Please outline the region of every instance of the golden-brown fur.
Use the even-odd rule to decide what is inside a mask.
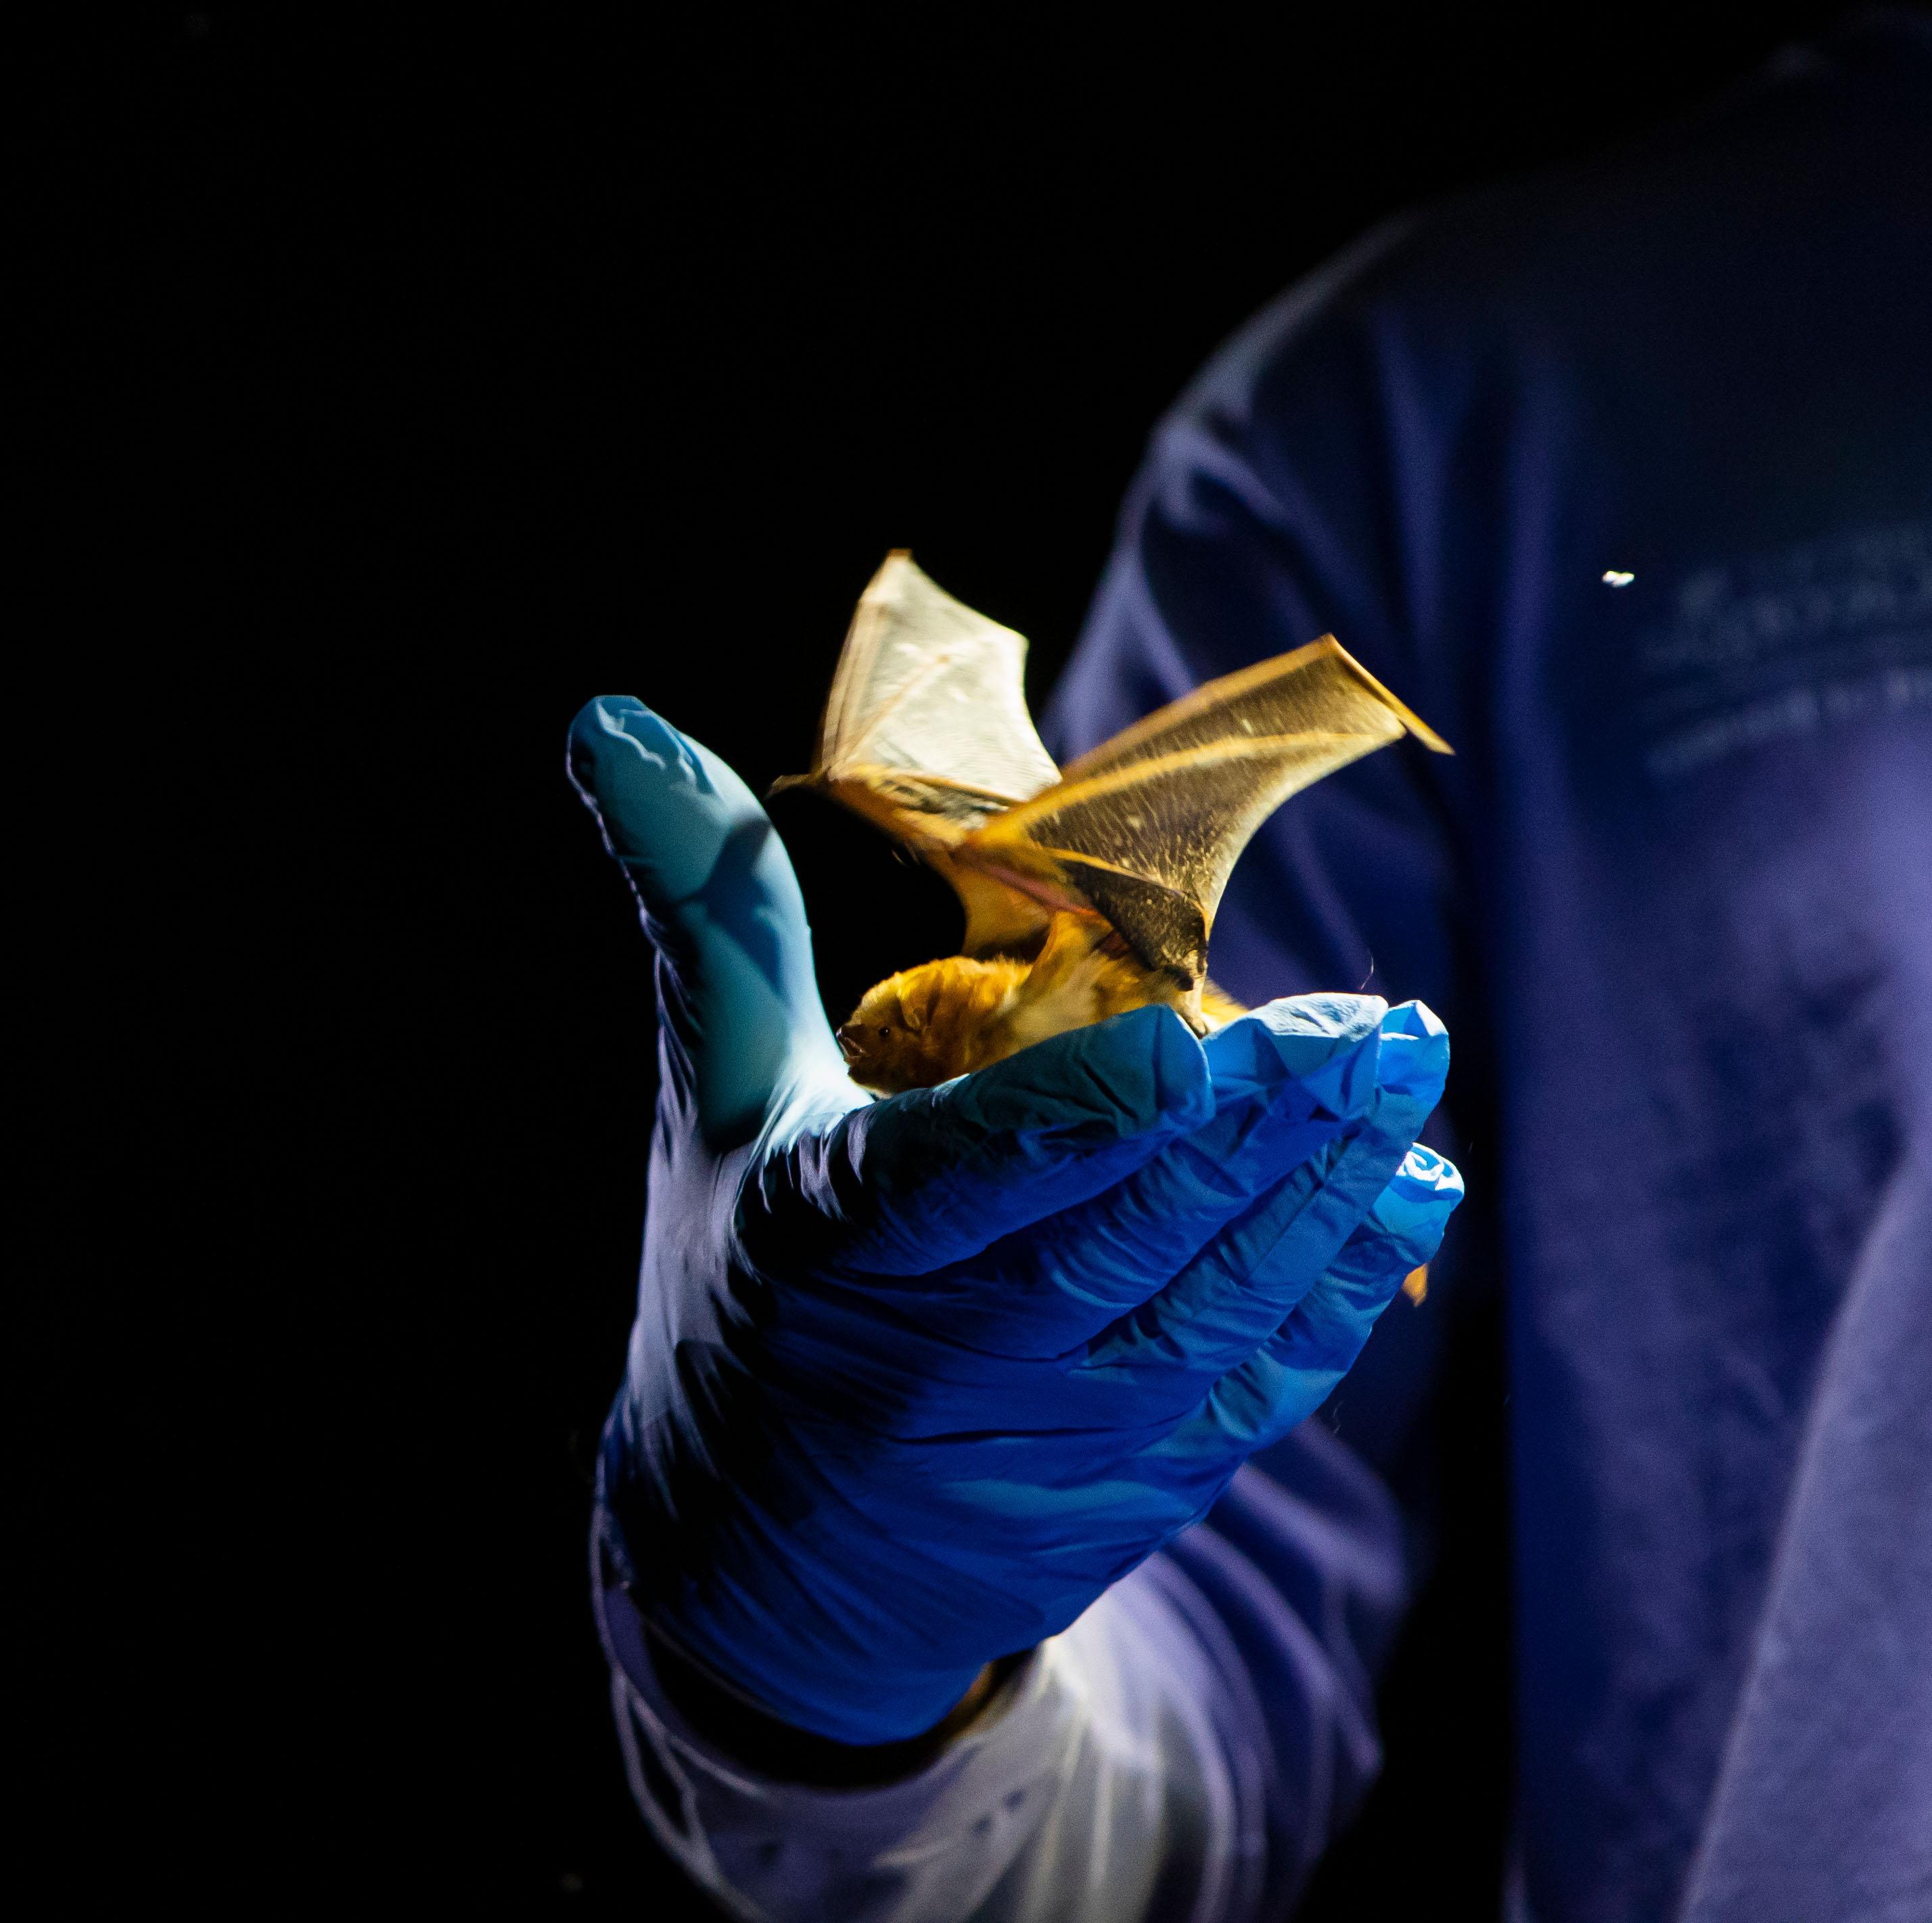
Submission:
[[[1149,970],[1126,952],[1107,921],[1094,913],[1064,912],[1052,915],[1041,950],[1032,962],[950,956],[896,974],[869,990],[838,1034],[854,1080],[883,1094],[933,1085],[1001,1059],[1035,1041],[1155,1002],[1174,1007],[1197,1028],[1214,1026],[1242,1011],[1211,987],[1203,990],[1197,1009],[1186,990],[1168,975]]]

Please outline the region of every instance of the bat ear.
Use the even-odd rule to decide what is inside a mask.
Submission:
[[[949,969],[946,962],[935,962],[908,972],[902,981],[898,999],[901,1016],[907,1031],[916,1035],[932,1023],[945,994]]]

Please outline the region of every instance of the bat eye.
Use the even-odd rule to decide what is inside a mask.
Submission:
[[[878,1031],[880,1039],[889,1039],[891,1033],[890,1026],[882,1026]]]

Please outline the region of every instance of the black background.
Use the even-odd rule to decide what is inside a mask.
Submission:
[[[1076,11],[459,13],[153,11],[88,29],[32,66],[30,377],[57,423],[32,473],[52,590],[38,639],[68,672],[50,733],[87,856],[44,947],[117,1065],[72,1076],[57,1123],[76,1249],[99,1229],[120,1252],[73,1260],[82,1312],[57,1338],[73,1384],[28,1466],[78,1471],[93,1693],[72,1693],[48,1738],[50,1771],[124,1843],[128,1797],[164,1816],[140,1869],[272,1907],[321,1882],[596,1913],[687,1913],[626,1798],[586,1606],[585,1465],[622,1357],[642,1206],[652,1075],[649,960],[625,891],[562,776],[564,727],[590,694],[634,692],[732,759],[756,787],[800,767],[851,602],[889,546],[908,545],[952,592],[1032,635],[1036,702],[1072,640],[1148,428],[1216,342],[1278,288],[1388,213],[1490,179],[1584,155],[1662,119],[1840,8],[1582,6],[1505,26],[1499,9]],[[1467,1358],[1469,1513],[1391,1681],[1390,1777],[1310,1903],[1310,1915],[1493,1915],[1504,1795],[1498,1364]],[[947,945],[952,912],[939,887],[808,797],[773,807],[803,875],[836,1013],[878,974]],[[162,1173],[144,1203],[94,1170],[132,1163]]]

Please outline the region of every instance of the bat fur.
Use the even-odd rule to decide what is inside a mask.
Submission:
[[[1174,1007],[1196,1027],[1215,1026],[1244,1011],[1209,984],[1196,991],[1165,971],[1149,970],[1127,951],[1107,921],[1094,913],[1067,910],[1052,915],[1040,951],[1033,960],[949,956],[894,975],[869,990],[838,1034],[851,1075],[862,1086],[884,1095],[932,1086],[1005,1058],[1034,1042],[1154,1002]]]

